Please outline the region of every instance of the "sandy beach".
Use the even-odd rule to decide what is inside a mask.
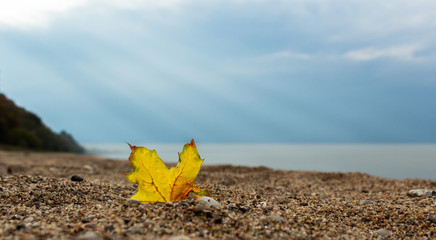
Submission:
[[[137,187],[126,180],[123,174],[132,171],[128,161],[107,160],[87,155],[0,151],[1,194],[0,239],[196,239],[370,239],[374,238],[393,239],[436,239],[436,192],[421,196],[409,196],[408,191],[416,189],[436,190],[436,181],[423,179],[394,180],[371,176],[363,173],[331,173],[273,170],[266,168],[222,165],[218,166],[203,166],[196,180],[201,187],[208,189],[221,205],[216,207],[204,205],[192,198],[177,202],[142,205],[128,199],[136,193]],[[72,181],[74,175],[82,177],[84,181]]]

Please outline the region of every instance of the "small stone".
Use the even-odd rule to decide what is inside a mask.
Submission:
[[[23,224],[19,224],[17,225],[16,226],[16,230],[19,230],[24,229],[27,227]]]
[[[79,182],[84,180],[81,176],[75,175],[74,174],[71,178],[71,181],[75,181]]]
[[[24,222],[29,223],[29,222],[33,222],[34,220],[34,218],[33,217],[29,217],[29,218],[24,219]]]
[[[84,165],[83,168],[91,172],[95,171],[94,170],[94,168],[92,166],[88,165]]]
[[[128,230],[127,229],[127,233],[132,234],[138,234],[143,232],[143,228],[137,227],[133,227],[135,228],[132,228]]]
[[[97,227],[97,224],[93,223],[88,223],[84,224],[84,226],[85,228],[94,229]]]
[[[188,197],[188,199],[195,199],[193,200],[197,199],[197,195],[193,192],[189,192]]]
[[[379,229],[375,231],[374,234],[376,236],[386,237],[387,236],[391,234],[391,231],[389,231],[385,229]]]
[[[374,204],[374,202],[370,200],[364,200],[360,203],[365,205]]]
[[[294,192],[290,192],[287,197],[289,199],[297,199],[298,198],[298,194]]]
[[[93,240],[100,239],[99,235],[95,232],[91,231],[89,231],[79,237],[79,239],[84,240]]]
[[[241,213],[247,213],[250,209],[250,208],[246,206],[242,206],[238,208]]]
[[[39,228],[40,226],[41,225],[37,222],[35,222],[31,224],[31,227],[34,228]]]
[[[87,219],[81,219],[81,222],[84,223],[89,223],[91,221]]]
[[[169,240],[190,240],[191,238],[187,236],[180,235],[178,236],[172,236],[167,239]]]
[[[138,206],[142,204],[140,201],[131,199],[128,199],[125,203],[126,206]]]
[[[110,232],[114,231],[115,227],[112,225],[107,225],[109,226],[105,226],[104,229],[105,232]]]
[[[413,189],[415,190],[411,190],[406,194],[411,197],[415,197],[432,196],[434,194],[436,194],[436,191],[429,190],[425,189]]]
[[[210,197],[204,196],[199,198],[196,201],[206,206],[218,207],[222,205],[214,199]]]
[[[271,215],[270,217],[269,215],[269,219],[277,222],[282,222],[286,220],[283,218],[283,217],[275,215]]]
[[[428,220],[433,223],[436,223],[436,218],[435,217],[430,215],[429,217],[428,215]]]

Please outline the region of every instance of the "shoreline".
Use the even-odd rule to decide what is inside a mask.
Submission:
[[[128,200],[138,188],[126,180],[123,174],[132,171],[128,161],[106,160],[95,156],[59,153],[8,152],[0,150],[1,197],[0,238],[89,239],[138,239],[142,238],[175,239],[271,239],[356,238],[415,238],[430,239],[436,237],[436,196],[411,197],[406,194],[411,189],[436,190],[436,181],[428,179],[388,179],[361,173],[342,173],[276,170],[263,167],[252,167],[221,165],[206,165],[202,167],[195,181],[203,188],[207,188],[222,206],[206,207],[191,198],[177,202],[140,205]],[[70,181],[73,175],[80,175],[85,180],[81,182]]]
[[[287,143],[281,144],[255,143],[251,144],[243,143],[236,144],[214,143],[203,143],[199,149],[201,155],[205,160],[205,165],[230,164],[238,163],[238,165],[255,167],[263,165],[273,169],[332,172],[364,172],[376,176],[395,179],[426,178],[436,180],[436,166],[434,162],[436,154],[436,144],[326,144]],[[127,160],[130,150],[126,144],[84,144],[85,148],[96,155],[106,158]],[[164,161],[177,161],[177,152],[181,151],[181,145],[168,143],[166,144],[139,144],[150,149],[155,149]]]

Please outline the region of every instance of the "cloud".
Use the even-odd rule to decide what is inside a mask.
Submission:
[[[372,47],[354,50],[349,51],[343,55],[345,56],[343,57],[357,61],[368,61],[380,58],[393,58],[399,60],[411,61],[420,60],[414,54],[422,48],[418,45],[402,45],[400,46],[396,46],[385,48],[378,48]]]
[[[163,1],[145,0],[98,0],[94,1],[88,0],[40,0],[36,1],[30,0],[15,0],[13,1],[4,1],[0,2],[0,30],[14,29],[27,30],[37,28],[42,28],[47,27],[60,16],[64,16],[66,12],[73,10],[79,7],[84,7],[94,9],[106,10],[111,9],[144,10],[148,10],[163,9],[173,11],[177,10],[182,4],[189,0],[167,0]]]
[[[436,21],[429,17],[433,13],[430,1],[405,4],[404,0],[392,6],[372,0],[366,2],[307,0],[215,0],[209,1],[171,0],[39,0],[36,5],[30,1],[18,0],[0,4],[0,31],[5,30],[0,37],[0,65],[7,80],[4,85],[10,94],[27,106],[39,113],[56,129],[66,128],[83,140],[125,141],[130,138],[169,141],[194,134],[210,141],[289,141],[295,139],[332,139],[338,141],[353,137],[357,128],[356,139],[364,140],[371,127],[391,138],[390,131],[381,129],[379,122],[398,122],[399,117],[424,119],[430,124],[420,124],[430,129],[435,118],[423,105],[435,99],[429,93],[417,102],[414,94],[404,97],[406,90],[398,92],[398,83],[415,87],[417,80],[431,82],[435,69],[428,59],[436,54],[435,33]],[[387,61],[380,64],[366,64],[362,62],[382,58]],[[399,113],[390,119],[385,109],[398,109]],[[405,106],[416,106],[416,115],[402,110]],[[391,99],[406,99],[403,104]],[[17,33],[8,29],[29,31]],[[47,27],[41,35],[40,27]],[[112,134],[106,129],[117,129]],[[62,104],[53,104],[53,99]],[[380,79],[387,79],[380,85]]]
[[[1,1],[0,6],[0,29],[11,28],[28,29],[34,27],[45,27],[70,10],[81,7],[91,11],[115,11],[119,10],[138,11],[147,11],[144,15],[155,18],[170,18],[175,17],[168,13],[180,12],[189,12],[182,17],[194,15],[208,16],[221,9],[230,15],[236,10],[239,16],[245,16],[251,18],[266,18],[293,29],[299,28],[303,31],[309,30],[310,34],[321,34],[324,39],[337,40],[349,39],[357,36],[361,39],[370,36],[373,40],[375,36],[387,36],[400,32],[432,27],[436,27],[436,22],[433,17],[433,10],[436,6],[436,2],[431,0],[409,1],[401,0],[395,3],[383,3],[373,0],[361,2],[352,2],[344,0],[336,0],[329,2],[318,0],[310,0],[306,1],[298,0],[277,0],[273,1],[257,0],[215,0],[206,2],[189,0],[61,0],[16,0],[14,1]],[[74,13],[79,15],[83,12],[78,11]],[[298,26],[293,25],[298,22]]]
[[[40,0],[36,1],[28,0],[15,0],[13,1],[2,1],[0,4],[0,30],[8,29],[12,28],[25,29],[36,27],[43,27],[47,26],[56,14],[65,12],[76,7],[83,5],[86,1],[82,0]]]

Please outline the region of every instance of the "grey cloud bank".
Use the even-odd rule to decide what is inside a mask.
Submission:
[[[383,3],[372,1],[362,3],[309,1],[216,1],[197,3],[193,1],[170,1],[163,5],[151,5],[151,1],[95,3],[77,0],[76,5],[50,15],[38,25],[26,26],[0,24],[0,48],[1,90],[21,105],[39,114],[47,124],[57,129],[66,129],[82,142],[183,142],[192,138],[207,142],[436,142],[436,85],[434,64],[436,60],[436,23],[431,14],[436,7],[434,1]]]

